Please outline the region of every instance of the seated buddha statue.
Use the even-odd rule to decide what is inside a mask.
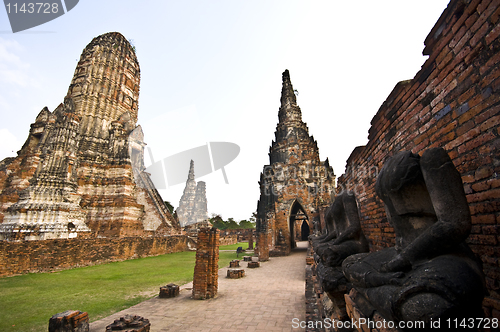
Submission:
[[[312,239],[312,243],[318,265],[317,270],[318,276],[322,283],[323,289],[327,292],[337,291],[337,287],[345,281],[341,268],[342,263],[345,258],[351,255],[368,251],[368,243],[362,231],[360,223],[358,210],[354,194],[350,192],[345,191],[336,197],[333,203],[326,212],[326,225],[329,232],[324,236]]]
[[[447,318],[482,317],[481,303],[486,293],[484,277],[481,264],[465,242],[471,230],[471,217],[460,174],[445,151],[440,148],[425,150],[421,157],[408,151],[401,152],[388,159],[378,176],[375,188],[378,195],[383,201],[388,221],[395,231],[395,246],[371,253],[354,255],[344,260],[343,265],[344,274],[360,296],[359,300],[366,311],[378,311],[385,319],[395,321],[424,321],[428,324],[433,320]]]

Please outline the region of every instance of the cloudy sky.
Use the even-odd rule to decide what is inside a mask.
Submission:
[[[321,159],[329,158],[337,177],[344,172],[346,160],[355,147],[366,144],[370,121],[398,81],[412,79],[426,59],[422,54],[424,40],[447,5],[449,0],[391,1],[387,0],[329,1],[256,0],[248,1],[179,1],[81,0],[73,10],[55,20],[13,35],[5,9],[0,7],[0,159],[15,155],[27,138],[29,126],[45,105],[52,111],[63,101],[82,50],[95,36],[112,31],[121,32],[136,48],[141,70],[141,83],[139,103],[139,123],[143,127],[146,142],[155,161],[210,142],[231,142],[240,146],[240,155],[225,167],[228,185],[220,170],[197,179],[207,182],[208,213],[219,213],[225,218],[246,219],[255,211],[259,194],[258,179],[264,165],[269,163],[268,152],[278,120],[282,71],[289,69],[293,86],[299,93],[297,100],[310,133],[317,140]],[[185,184],[179,184],[159,192],[177,208]],[[145,165],[152,164],[146,152]]]

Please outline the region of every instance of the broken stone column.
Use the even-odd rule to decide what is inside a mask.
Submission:
[[[232,268],[236,268],[241,266],[239,264],[240,260],[232,260],[231,262],[230,260],[230,266],[228,267]]]
[[[165,286],[161,287],[160,288],[159,298],[171,298],[175,297],[179,295],[179,286],[175,284],[172,283]]]
[[[228,269],[227,272],[227,278],[235,279],[244,277],[245,275],[245,270],[243,269]]]
[[[255,250],[258,256],[260,261],[268,261],[269,259],[268,235],[269,234],[258,234],[257,237],[257,246],[256,250]]]
[[[220,231],[215,228],[202,228],[198,234],[197,250],[196,257],[196,263],[194,271],[192,295],[194,299],[207,299],[216,297],[218,288],[218,270],[219,248],[219,243]]]
[[[148,319],[146,319],[143,317],[135,315],[126,315],[115,321],[113,323],[107,326],[105,331],[118,331],[139,332],[149,332],[151,325]]]
[[[248,239],[248,249],[254,249],[253,244],[253,232],[250,232]]]
[[[71,310],[64,311],[66,312],[59,313],[51,317],[49,321],[49,332],[89,332],[89,320],[88,313],[79,311]]]
[[[256,261],[255,262],[253,261],[250,262],[249,261],[247,267],[250,268],[256,268],[260,267],[260,262]]]

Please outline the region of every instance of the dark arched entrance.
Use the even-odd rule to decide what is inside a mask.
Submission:
[[[306,229],[307,234],[306,239],[310,232],[307,220],[308,220],[306,213],[302,206],[295,200],[291,207],[289,220],[290,242],[290,248],[292,249],[296,247],[296,241],[302,241],[304,237],[304,227],[308,228]],[[296,230],[295,227],[297,226],[301,228]],[[298,232],[300,229],[300,234],[296,234],[296,231]]]
[[[301,228],[301,240],[303,241],[307,241],[310,234],[310,229],[307,220],[303,220]]]

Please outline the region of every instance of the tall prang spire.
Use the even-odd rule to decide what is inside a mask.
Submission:
[[[319,156],[316,144],[313,138],[309,135],[307,125],[303,122],[300,108],[297,104],[295,92],[291,83],[289,71],[285,70],[282,75],[282,82],[281,105],[278,112],[279,122],[276,129],[275,138],[271,146],[269,155],[271,164],[279,162],[287,164],[293,161],[303,160],[304,153],[308,154],[307,158],[312,158],[319,164]]]
[[[190,167],[188,175],[188,182],[189,180],[193,180],[195,179],[194,170],[194,162],[192,159],[190,162]]]
[[[207,210],[206,187],[205,182],[201,181],[197,184],[195,180],[194,169],[194,161],[191,159],[188,177],[183,194],[179,202],[179,206],[176,212],[181,226],[183,227],[203,221],[207,219]]]
[[[288,105],[292,105],[296,106],[297,105],[296,101],[296,97],[293,88],[290,78],[290,74],[287,68],[282,74],[282,88],[281,103],[281,107],[284,107]]]
[[[293,121],[302,121],[301,115],[301,111],[297,103],[295,92],[292,85],[288,68],[282,74],[282,83],[281,104],[278,115],[279,117],[279,122],[281,123]]]

